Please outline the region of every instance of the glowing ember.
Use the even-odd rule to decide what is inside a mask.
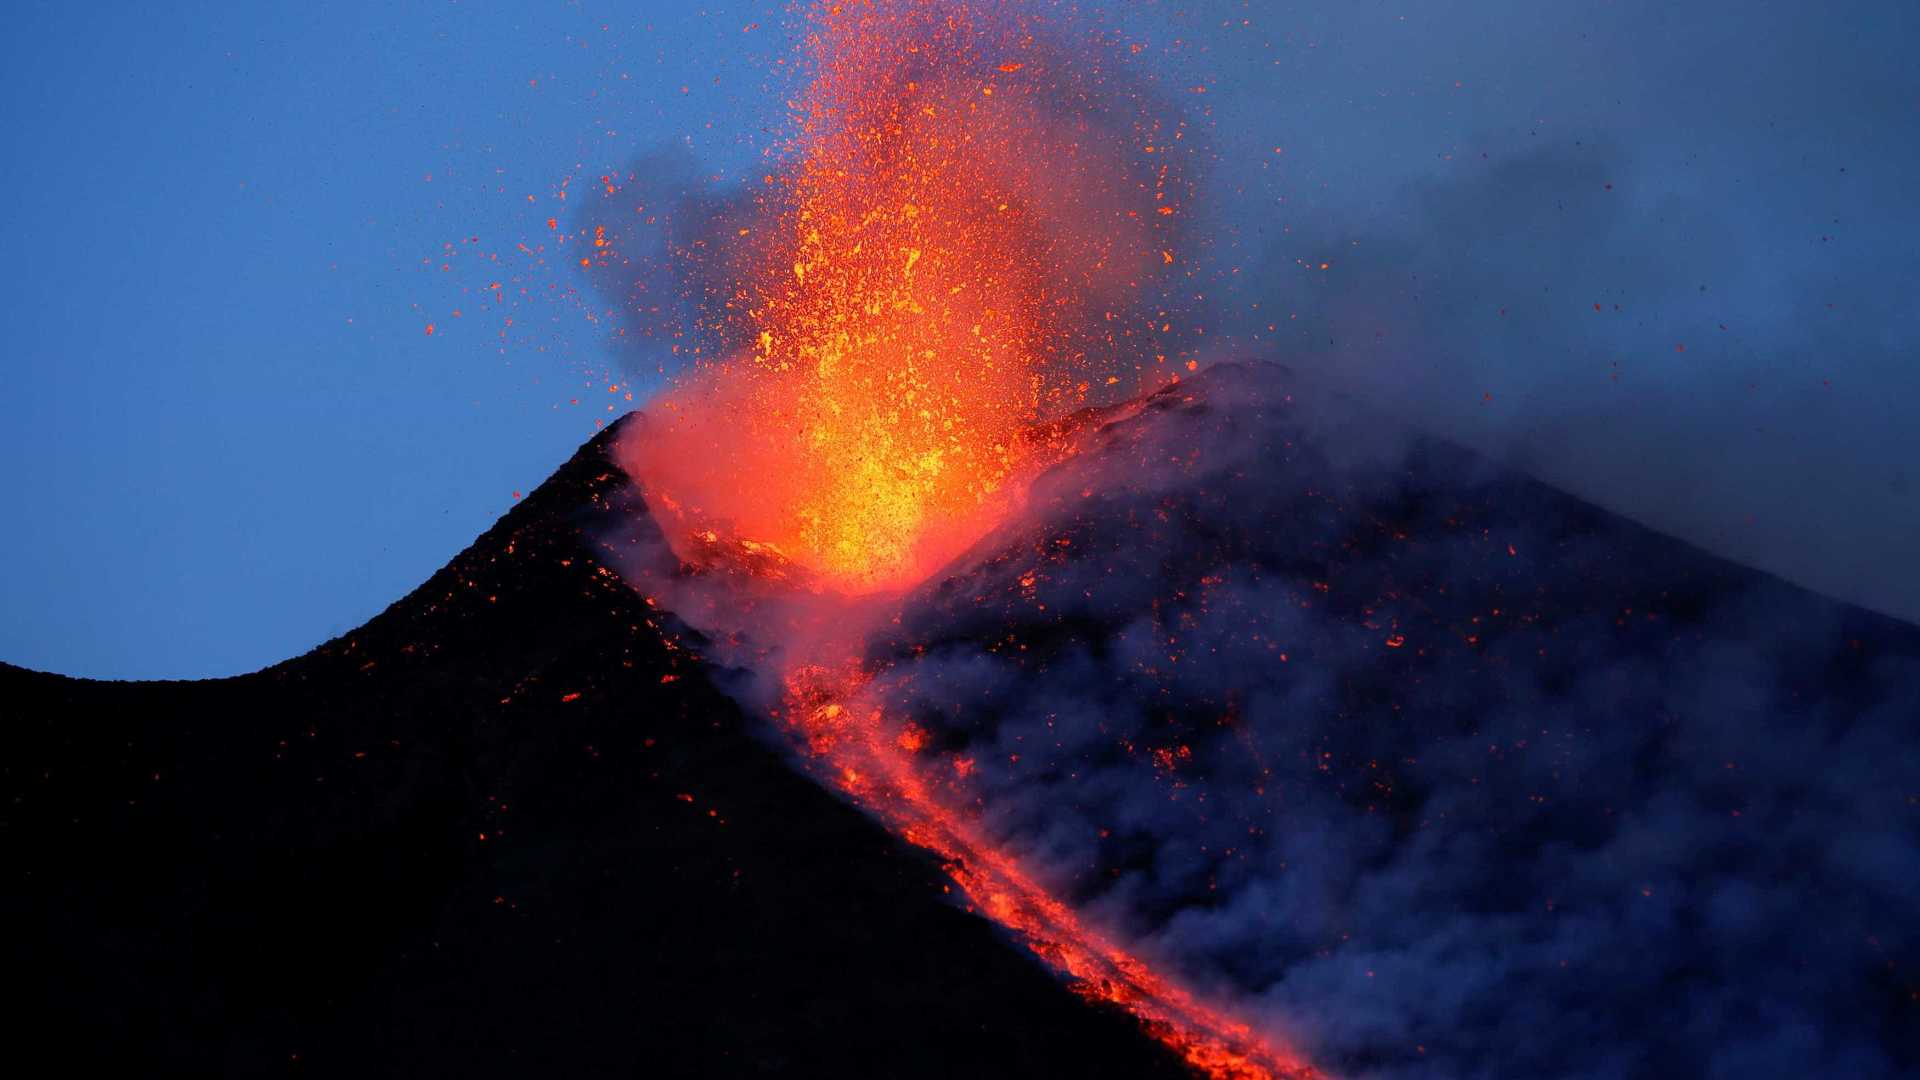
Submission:
[[[1171,253],[1170,161],[1141,155],[1161,135],[1149,119],[1118,123],[1089,107],[1063,115],[1063,102],[1088,100],[1099,69],[1044,43],[1029,21],[961,5],[821,4],[810,15],[811,85],[800,101],[787,165],[766,177],[751,222],[725,237],[745,250],[729,260],[737,279],[720,315],[742,352],[702,368],[650,411],[654,431],[632,465],[677,537],[712,528],[771,546],[834,588],[857,593],[912,585],[986,529],[1005,508],[1007,482],[1024,460],[1021,432],[1035,420],[1083,403],[1091,386],[1137,389],[1140,371],[1117,369],[1113,312],[1128,311],[1144,282],[1165,269]]]

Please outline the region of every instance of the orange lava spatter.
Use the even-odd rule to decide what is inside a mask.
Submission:
[[[742,352],[701,368],[649,412],[657,430],[641,472],[655,503],[694,531],[709,526],[771,546],[836,590],[867,593],[912,585],[991,524],[1005,506],[1005,483],[1023,459],[1019,433],[1037,419],[1084,402],[1090,389],[1120,383],[1114,323],[1145,283],[1166,271],[1170,207],[1178,195],[1169,153],[1151,161],[1159,121],[1074,105],[1100,93],[1100,66],[1051,44],[1037,21],[1004,4],[901,2],[818,3],[807,9],[809,86],[794,106],[795,131],[780,165],[763,176],[754,223],[737,229],[737,282],[723,309]],[[1138,372],[1128,369],[1124,390],[1139,386]]]

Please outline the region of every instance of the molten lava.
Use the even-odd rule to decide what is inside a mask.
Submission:
[[[810,87],[796,104],[796,129],[784,166],[766,175],[752,212],[729,238],[731,279],[715,316],[739,351],[699,369],[651,411],[655,431],[636,466],[653,502],[681,537],[711,529],[771,546],[833,588],[853,593],[909,587],[987,529],[1007,507],[1007,483],[1026,457],[1022,433],[1031,423],[1083,403],[1094,388],[1138,389],[1144,373],[1115,347],[1155,317],[1139,308],[1144,285],[1169,271],[1179,186],[1173,148],[1185,135],[1177,126],[1095,105],[1100,68],[1048,43],[1033,18],[1009,16],[1004,5],[905,3],[819,4],[809,14]]]
[[[765,675],[760,703],[803,745],[813,771],[910,841],[940,855],[964,894],[1090,996],[1123,1006],[1198,1069],[1218,1077],[1306,1075],[1309,1071],[1240,1022],[1215,1011],[1086,924],[972,821],[916,728],[862,696],[872,679],[861,661],[864,636],[898,596],[921,583],[1018,508],[1026,477],[1067,453],[1100,413],[1086,408],[1160,381],[1172,321],[1154,290],[1178,271],[1185,129],[1145,96],[1108,93],[1097,50],[1062,48],[1041,21],[1000,3],[873,2],[817,4],[809,13],[809,86],[795,106],[797,133],[746,213],[714,233],[725,282],[705,298],[709,331],[733,347],[655,402],[619,451],[688,572],[637,582],[712,641],[727,662]]]
[[[949,874],[981,912],[1018,934],[1033,952],[1067,977],[1078,994],[1127,1009],[1154,1035],[1199,1072],[1218,1080],[1309,1080],[1319,1074],[1293,1052],[1266,1039],[1246,1023],[1208,1005],[1093,928],[1053,895],[953,804],[952,793],[922,755],[924,735],[911,723],[901,724],[865,694],[871,679],[857,664],[835,669],[804,665],[787,672],[783,719],[801,736],[835,786],[907,840],[940,856]]]

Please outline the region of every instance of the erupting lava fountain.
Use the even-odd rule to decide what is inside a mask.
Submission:
[[[1186,272],[1181,253],[1195,142],[1175,112],[1107,75],[1100,45],[1068,49],[1045,21],[1002,4],[822,3],[808,11],[808,86],[795,106],[795,134],[742,213],[682,257],[705,338],[721,343],[635,424],[619,452],[665,532],[675,570],[634,581],[704,636],[716,657],[759,676],[745,696],[794,735],[810,770],[914,843],[939,855],[972,905],[1009,929],[1085,994],[1123,1006],[1197,1068],[1213,1076],[1307,1075],[1292,1054],[1200,1000],[1091,927],[973,824],[935,773],[952,765],[923,750],[913,728],[862,697],[864,638],[906,594],[1019,509],[1026,479],[1072,452],[1085,423],[1189,367],[1177,343],[1189,332],[1164,295]]]

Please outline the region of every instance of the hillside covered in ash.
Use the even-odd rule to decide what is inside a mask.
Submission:
[[[910,737],[944,794],[1081,910],[1195,986],[1216,990],[1337,1076],[1896,1077],[1920,1068],[1920,630],[1717,559],[1440,442],[1415,436],[1276,367],[1220,365],[1156,395],[1035,484],[1026,510],[915,595],[867,646],[867,701]]]

